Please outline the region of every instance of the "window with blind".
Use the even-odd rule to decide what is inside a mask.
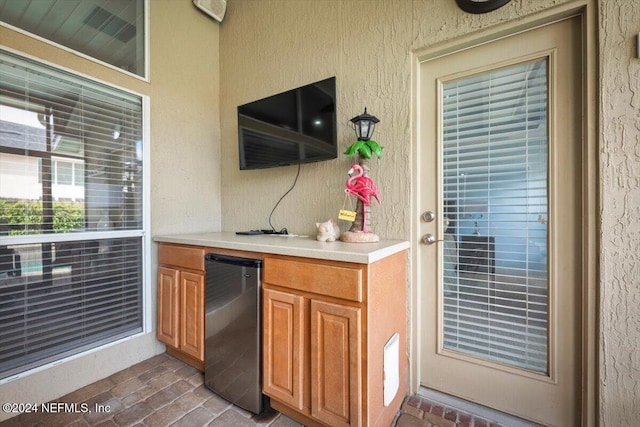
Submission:
[[[142,301],[144,229],[143,174],[143,104],[139,96],[0,50],[0,325],[0,379],[141,332],[143,327]]]
[[[539,60],[492,71],[446,83],[442,90],[443,134],[443,210],[448,220],[445,230],[444,254],[442,267],[444,288],[444,348],[465,354],[542,373],[548,372],[548,298],[547,165],[548,161],[547,112],[547,60]]]

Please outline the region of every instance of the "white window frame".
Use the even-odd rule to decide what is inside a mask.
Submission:
[[[11,236],[0,236],[0,245],[18,245],[51,242],[51,243],[82,240],[93,240],[113,238],[142,237],[142,282],[141,286],[142,298],[142,331],[80,352],[21,372],[2,379],[0,379],[0,385],[17,380],[85,356],[99,352],[105,349],[153,332],[152,317],[152,310],[151,287],[154,282],[151,275],[151,238],[150,227],[151,223],[150,208],[150,97],[132,90],[111,83],[25,53],[0,44],[0,49],[72,74],[140,97],[142,102],[143,127],[142,154],[143,161],[142,192],[143,216],[142,230],[119,231],[86,232],[46,235],[46,241],[43,235]]]

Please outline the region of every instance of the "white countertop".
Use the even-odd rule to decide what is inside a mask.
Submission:
[[[369,264],[401,251],[408,249],[410,245],[408,241],[398,240],[384,240],[374,243],[318,242],[315,237],[272,235],[237,235],[233,232],[218,232],[214,233],[203,233],[154,236],[153,241],[160,242],[229,249],[270,254],[297,256],[319,259]]]

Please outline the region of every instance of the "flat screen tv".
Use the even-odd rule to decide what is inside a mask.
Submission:
[[[241,170],[266,168],[329,160],[337,157],[336,90],[335,77],[333,77],[239,106],[238,107],[239,162]]]

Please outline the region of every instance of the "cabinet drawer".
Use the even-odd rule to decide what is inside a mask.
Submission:
[[[160,265],[171,265],[196,270],[204,271],[204,260],[205,252],[203,248],[179,246],[174,245],[160,244],[159,249],[158,260]]]
[[[266,283],[338,298],[360,302],[363,302],[363,268],[356,265],[345,265],[317,263],[269,257],[265,257],[264,282]]]

